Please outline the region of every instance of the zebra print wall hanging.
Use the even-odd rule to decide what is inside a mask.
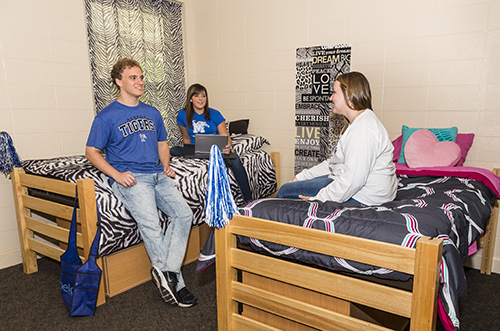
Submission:
[[[298,48],[296,54],[296,107],[295,124],[296,128],[295,143],[295,174],[306,168],[316,165],[330,156],[334,147],[338,141],[344,123],[343,116],[332,113],[332,105],[329,99],[333,90],[333,84],[335,79],[339,74],[348,72],[350,68],[351,45],[345,44],[341,44],[333,46],[319,46],[304,48]]]
[[[180,145],[182,136],[176,122],[176,115],[179,109],[183,108],[185,100],[185,84],[183,42],[182,33],[182,4],[164,0],[85,0],[87,27],[95,109],[97,113],[118,97],[119,92],[112,83],[110,73],[112,67],[118,59],[127,57],[137,60],[141,65],[145,78],[145,89],[141,101],[156,107],[162,114],[168,134],[168,142],[170,146]]]

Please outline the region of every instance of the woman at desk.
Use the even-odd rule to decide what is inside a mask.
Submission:
[[[185,107],[178,112],[177,118],[177,122],[182,133],[184,144],[195,144],[195,134],[216,134],[228,136],[228,142],[225,149],[220,152],[229,154],[232,142],[226,127],[225,119],[219,111],[208,106],[208,94],[206,88],[199,84],[193,84],[188,89],[186,99]],[[252,200],[252,194],[248,180],[248,176],[238,155],[235,153],[236,157],[230,160],[232,170],[245,202]],[[176,156],[183,156],[184,152],[183,147],[177,146],[171,148],[171,155]]]

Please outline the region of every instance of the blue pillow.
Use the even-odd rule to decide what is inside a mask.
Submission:
[[[439,142],[445,141],[449,141],[456,142],[456,139],[458,131],[458,127],[453,127],[449,128],[427,128],[435,135]],[[416,131],[423,128],[410,128],[404,124],[402,127],[402,133],[403,139],[401,149],[400,156],[398,160],[398,163],[406,164],[404,156],[404,148],[407,141],[410,136]]]

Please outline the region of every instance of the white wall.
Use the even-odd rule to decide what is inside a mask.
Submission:
[[[13,140],[19,156],[23,159],[57,157],[63,155],[83,154],[86,139],[94,115],[83,0],[22,0],[12,1],[0,0],[0,131],[7,131]],[[0,174],[0,268],[20,263],[21,259],[14,204],[10,181]]]
[[[347,43],[352,45],[351,69],[363,72],[372,83],[374,110],[386,127],[393,139],[400,135],[403,124],[413,127],[444,127],[457,126],[460,132],[472,132],[477,135],[465,165],[489,168],[500,167],[500,108],[497,97],[500,92],[500,1],[496,0],[301,0],[186,0],[186,26],[188,83],[200,82],[208,88],[211,106],[217,108],[230,120],[250,117],[250,131],[265,136],[273,145],[268,149],[281,151],[282,183],[293,177],[294,157],[295,48]],[[494,270],[500,272],[500,243],[496,247]]]
[[[250,118],[250,131],[267,137],[272,144],[269,150],[281,151],[282,183],[293,176],[295,73],[295,50],[299,47],[352,43],[352,69],[364,72],[372,83],[375,111],[394,139],[399,135],[402,125],[435,127],[458,126],[460,132],[475,132],[476,138],[465,165],[489,168],[500,167],[500,108],[496,98],[500,92],[500,0],[495,0],[239,0],[184,0],[187,83],[200,82],[208,88],[212,106],[221,110],[228,120]],[[0,0],[0,131],[10,132],[21,157],[25,159],[83,153],[86,138],[93,116],[91,87],[83,0]],[[19,247],[10,182],[2,177],[0,181],[0,268],[20,262]],[[496,248],[494,270],[500,273],[500,244]]]

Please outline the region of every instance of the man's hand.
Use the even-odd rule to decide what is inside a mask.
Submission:
[[[117,171],[114,167],[109,164],[102,155],[100,149],[90,146],[86,146],[85,154],[88,160],[97,168],[110,177],[111,177],[119,184],[125,187],[131,187],[138,183],[135,178],[130,171],[122,172]]]
[[[299,198],[305,200],[310,200],[311,198],[312,197],[308,196],[299,195]]]
[[[176,174],[174,170],[169,166],[164,166],[163,172],[169,177],[174,178]]]
[[[128,171],[126,172],[121,172],[113,178],[117,183],[125,187],[130,187],[134,186],[137,182],[135,178],[131,173],[132,172]]]

